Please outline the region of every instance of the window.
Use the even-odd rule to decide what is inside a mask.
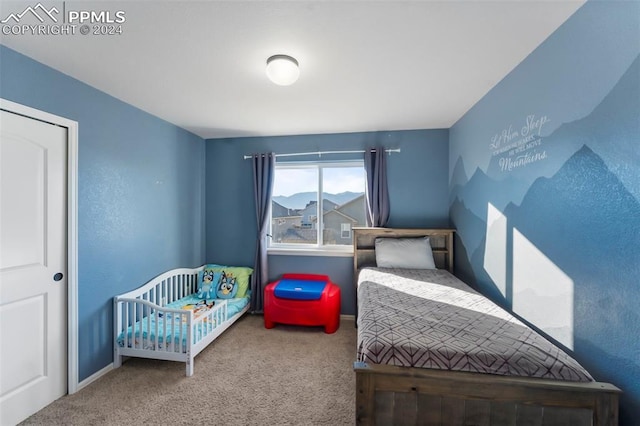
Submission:
[[[336,163],[315,162],[311,163],[276,163],[271,214],[271,248],[294,249],[338,249],[352,246],[351,226],[365,226],[365,172],[362,160]]]
[[[341,226],[341,238],[351,238],[351,224],[349,223],[342,223]]]

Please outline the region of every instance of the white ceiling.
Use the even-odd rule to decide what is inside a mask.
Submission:
[[[581,1],[478,0],[474,1],[257,1],[197,2],[191,1],[65,2],[66,10],[124,10],[126,18],[120,36],[75,35],[71,36],[2,36],[1,43],[135,106],[206,138],[327,133],[411,129],[449,128],[585,2]],[[265,76],[266,59],[273,54],[290,54],[300,62],[301,76],[293,86],[274,86]],[[2,2],[1,19],[37,1],[18,3]]]

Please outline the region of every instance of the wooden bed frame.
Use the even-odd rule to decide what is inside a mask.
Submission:
[[[402,367],[354,362],[356,377],[356,424],[361,425],[505,425],[617,425],[619,389],[611,384],[596,382],[571,382],[430,369]],[[437,268],[453,271],[453,229],[402,229],[380,228],[353,228],[354,252],[354,280],[357,284],[358,271],[364,266],[375,266],[375,239],[379,237],[414,237],[429,236]]]

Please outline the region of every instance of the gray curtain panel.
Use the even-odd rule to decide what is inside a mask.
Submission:
[[[255,154],[252,156],[254,183],[254,193],[256,208],[257,230],[258,228],[256,254],[255,258],[254,269],[251,279],[251,312],[263,312],[264,287],[268,282],[267,247],[267,241],[269,226],[269,210],[272,199],[272,194],[275,169],[275,155],[271,152],[266,154]]]
[[[384,146],[365,150],[364,159],[364,163],[366,174],[366,191],[367,213],[366,218],[367,222],[367,226],[381,227],[385,227],[388,221],[390,212],[390,206],[387,182],[386,153]]]

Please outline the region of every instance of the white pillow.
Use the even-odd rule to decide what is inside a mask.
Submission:
[[[436,269],[430,242],[428,237],[420,238],[376,238],[375,245],[376,262],[378,267],[415,269]]]

